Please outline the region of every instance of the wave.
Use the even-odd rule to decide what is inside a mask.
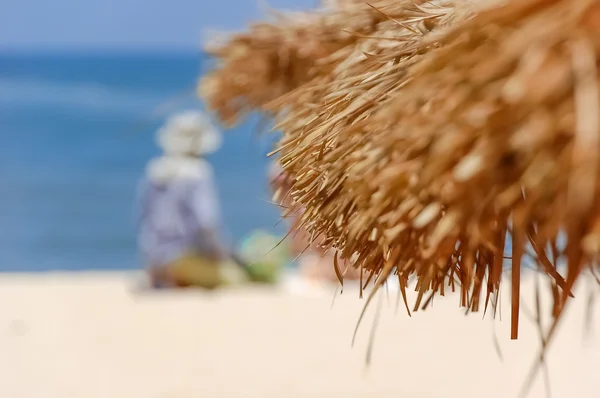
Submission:
[[[193,104],[197,106],[198,102],[194,96],[192,90],[184,96],[171,92],[135,89],[129,89],[125,87],[113,87],[94,82],[79,82],[75,83],[54,81],[41,79],[5,78],[0,77],[0,104],[5,111],[11,111],[43,107],[62,111],[75,112],[86,111],[128,115],[135,114],[166,113],[172,110],[165,108],[176,108]]]

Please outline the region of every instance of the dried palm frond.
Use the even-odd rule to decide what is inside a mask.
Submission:
[[[280,15],[278,21],[259,23],[251,26],[249,32],[232,36],[225,44],[207,48],[207,53],[219,61],[218,67],[203,78],[198,91],[213,112],[217,113],[222,122],[232,125],[248,112],[254,110],[264,110],[268,103],[306,84],[318,82],[324,84],[336,79],[336,67],[356,57],[357,52],[370,50],[372,46],[384,48],[394,44],[401,44],[409,35],[422,36],[421,31],[427,31],[449,11],[441,6],[419,6],[411,0],[376,0],[369,3],[345,0],[339,3],[336,10],[331,12],[317,11],[310,13],[297,13],[290,15]],[[373,37],[371,45],[363,46],[363,42]],[[288,107],[283,105],[271,111],[278,112]]]
[[[322,237],[325,247],[338,250],[344,259],[355,258],[354,266],[369,271],[378,288],[392,273],[397,275],[404,295],[409,276],[416,276],[419,295],[413,309],[425,307],[433,294],[444,294],[445,286],[459,282],[463,306],[476,310],[497,298],[507,248],[512,259],[512,338],[518,336],[519,286],[522,259],[531,259],[548,277],[554,296],[553,316],[558,320],[574,284],[584,270],[597,271],[600,240],[599,172],[600,126],[599,62],[600,58],[600,0],[513,0],[479,9],[471,3],[426,3],[386,0],[371,6],[342,9],[330,12],[331,36],[324,35],[319,15],[305,33],[312,38],[335,37],[329,50],[316,44],[309,61],[299,64],[302,72],[290,80],[282,79],[290,65],[278,63],[256,82],[225,89],[224,82],[234,79],[242,65],[221,54],[224,64],[207,78],[213,89],[203,91],[210,105],[228,122],[239,112],[254,109],[273,113],[283,136],[278,149],[283,169],[292,182],[291,196],[304,210],[297,227],[307,228],[315,238]],[[270,47],[265,38],[251,31],[244,40],[256,39],[275,54],[303,48],[301,40],[279,41]],[[298,28],[270,25],[272,37],[281,37]],[[255,44],[246,47],[248,59],[265,59]],[[564,261],[566,274],[560,272],[559,262]]]

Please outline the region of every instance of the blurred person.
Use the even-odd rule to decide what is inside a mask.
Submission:
[[[170,117],[157,134],[157,143],[165,154],[150,161],[146,169],[146,175],[140,187],[139,198],[139,230],[138,243],[153,287],[187,287],[192,286],[212,289],[222,285],[241,281],[244,277],[240,274],[241,270],[232,265],[231,257],[220,236],[221,220],[219,201],[211,166],[204,156],[219,150],[221,143],[221,135],[201,112],[187,111]]]
[[[273,162],[269,170],[269,182],[271,189],[275,196],[274,199],[281,207],[281,211],[285,215],[290,226],[293,226],[299,214],[299,210],[295,209],[293,213],[290,213],[290,210],[294,209],[294,203],[290,194],[291,185],[282,172],[281,168],[277,162]],[[300,229],[291,233],[288,238],[290,242],[290,249],[294,258],[306,250],[310,242],[310,237],[305,229]]]
[[[317,239],[311,243],[310,234],[303,228],[298,228],[290,234],[292,255],[298,258],[300,271],[306,278],[317,281],[322,280],[333,282],[338,281],[334,268],[332,251],[324,252],[321,246],[321,242]],[[292,186],[290,182],[284,175],[280,166],[277,162],[273,162],[269,171],[269,179],[272,190],[275,192],[275,201],[281,205],[283,214],[287,215],[290,224],[293,226],[302,213],[302,209],[297,208],[290,194]],[[348,280],[360,279],[360,272],[349,265],[343,279]],[[341,261],[340,264],[345,264],[345,261]],[[344,272],[345,266],[340,270]]]

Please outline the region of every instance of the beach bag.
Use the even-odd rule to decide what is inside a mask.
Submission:
[[[290,251],[286,242],[281,242],[281,238],[263,231],[255,231],[243,240],[239,249],[239,255],[247,263],[248,273],[251,280],[255,282],[272,283],[276,283],[281,273],[285,267],[290,261]]]

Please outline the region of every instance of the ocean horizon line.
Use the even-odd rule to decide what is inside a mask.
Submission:
[[[94,58],[114,57],[127,58],[151,57],[156,58],[209,57],[202,49],[186,48],[147,48],[143,47],[121,48],[116,47],[114,48],[0,48],[0,57],[13,58]]]

